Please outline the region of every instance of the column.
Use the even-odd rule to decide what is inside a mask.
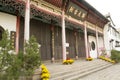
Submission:
[[[97,53],[97,57],[99,57],[99,51],[98,40],[98,34],[97,25],[96,28],[96,41]]]
[[[19,35],[20,23],[20,16],[17,16],[16,29],[16,53],[20,52],[19,51]]]
[[[76,55],[76,59],[78,59],[78,39],[77,36],[78,38],[77,33],[75,30],[75,47]]]
[[[54,60],[55,48],[54,35],[54,27],[55,26],[51,25],[51,29],[52,39],[52,62],[54,62],[55,58]]]
[[[30,32],[30,0],[26,0],[26,4],[25,13],[25,20],[24,33],[24,41],[28,41],[29,40]]]
[[[65,21],[64,8],[62,11],[62,50],[63,56],[63,60],[66,60],[66,40],[65,27]]]
[[[84,32],[85,44],[85,48],[86,52],[85,50],[86,54],[86,58],[90,57],[89,56],[88,51],[88,42],[87,33],[87,29],[86,20],[84,23]]]

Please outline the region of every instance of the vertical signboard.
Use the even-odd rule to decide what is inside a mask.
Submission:
[[[15,31],[11,31],[10,35],[11,41],[12,50],[13,49],[15,49],[16,35],[16,32]]]

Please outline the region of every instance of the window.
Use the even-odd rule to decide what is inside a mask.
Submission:
[[[95,44],[92,40],[91,45],[92,50],[95,50]]]
[[[120,47],[119,42],[120,41],[116,41],[116,43],[115,47]]]

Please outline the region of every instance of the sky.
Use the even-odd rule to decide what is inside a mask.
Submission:
[[[109,13],[110,13],[112,19],[115,25],[115,28],[120,28],[120,9],[119,11],[120,5],[120,1],[118,0],[84,0],[86,1],[91,5],[102,14],[105,15]]]

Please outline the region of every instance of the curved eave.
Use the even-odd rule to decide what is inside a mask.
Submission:
[[[87,2],[84,0],[77,0],[88,8],[88,10],[90,10],[105,20],[108,21],[105,16],[104,16],[97,10]]]
[[[99,19],[100,23],[98,23],[99,26],[103,27],[104,27],[105,24],[109,22],[109,20],[98,11],[92,6],[84,0],[70,0],[75,3],[84,9],[88,12],[88,15],[91,14],[97,19]],[[99,22],[95,20],[89,21],[87,18],[85,19],[94,24],[98,24],[96,23]],[[101,23],[100,25],[101,21],[103,25],[101,26]]]

